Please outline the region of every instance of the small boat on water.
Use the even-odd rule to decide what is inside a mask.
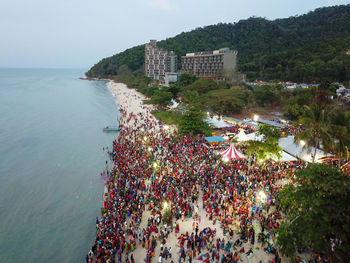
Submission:
[[[111,127],[107,126],[103,128],[103,131],[109,132],[110,131],[116,131],[117,132],[121,130],[121,128],[119,127]]]

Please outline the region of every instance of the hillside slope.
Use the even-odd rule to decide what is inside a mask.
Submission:
[[[345,54],[350,48],[350,5],[320,8],[305,15],[270,21],[263,18],[252,17],[246,20],[241,20],[237,23],[220,24],[208,26],[180,34],[174,37],[158,42],[159,46],[167,50],[174,50],[179,57],[189,52],[218,49],[224,47],[228,47],[238,50],[238,66],[241,71],[247,74],[248,79],[273,79],[303,81],[321,80],[325,78],[329,80],[342,81],[350,79],[350,56]],[[87,72],[87,76],[98,77],[118,74],[118,68],[125,64],[133,71],[138,71],[143,68],[144,58],[144,44],[126,50],[111,57],[103,59],[95,65]]]

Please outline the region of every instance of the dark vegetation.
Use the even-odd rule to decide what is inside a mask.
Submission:
[[[183,33],[171,38],[158,42],[159,46],[167,50],[174,50],[179,57],[189,52],[218,49],[223,47],[227,47],[238,50],[238,66],[241,71],[246,74],[249,80],[259,79],[264,80],[287,80],[301,82],[321,81],[325,80],[342,82],[350,80],[350,56],[345,54],[350,48],[350,5],[321,8],[304,15],[270,21],[264,18],[254,17],[234,23],[212,25]],[[118,54],[102,60],[91,68],[86,75],[90,77],[105,77],[119,75],[122,65],[126,65],[135,76],[143,75],[144,51],[144,44],[126,50]]]
[[[329,256],[330,262],[348,262],[350,254],[350,229],[349,225],[350,209],[350,178],[333,167],[316,164],[310,165],[308,167],[297,172],[292,180],[293,184],[285,186],[279,193],[277,201],[283,210],[285,217],[278,232],[277,244],[282,253],[291,257],[296,254],[296,248],[307,248],[311,246],[313,250],[320,252]]]

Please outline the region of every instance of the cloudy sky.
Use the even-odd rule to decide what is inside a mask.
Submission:
[[[66,0],[0,0],[0,67],[53,67],[88,68],[102,58],[122,51],[130,47],[147,42],[151,39],[161,40],[195,28],[222,22],[234,22],[253,16],[265,17],[269,19],[281,18],[303,14],[320,7],[344,4],[349,4],[350,0],[208,0]]]

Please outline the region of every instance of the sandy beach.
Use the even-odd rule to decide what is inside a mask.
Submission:
[[[172,248],[172,258],[165,259],[161,262],[169,262],[172,260],[175,262],[179,262],[179,251],[178,238],[180,234],[190,233],[193,232],[193,223],[199,223],[199,231],[203,230],[204,228],[209,227],[216,230],[216,234],[215,239],[220,238],[220,239],[224,238],[226,242],[230,240],[233,242],[240,238],[236,233],[232,238],[227,234],[229,233],[224,234],[218,219],[215,224],[209,218],[203,208],[203,200],[202,202],[203,193],[201,190],[197,203],[199,208],[198,214],[200,218],[200,221],[196,220],[193,218],[179,219],[173,223],[178,224],[180,229],[179,234],[175,234],[175,230],[171,232],[164,247]],[[110,81],[108,85],[121,108],[125,110],[127,114],[137,114],[141,113],[151,118],[155,118],[150,114],[154,106],[144,104],[143,100],[148,99],[143,95],[133,89],[129,89],[124,83],[117,83]],[[265,263],[270,262],[273,256],[266,253],[258,242],[253,245],[249,243],[244,243],[239,249],[243,248],[246,253],[249,249],[253,249],[253,254],[248,257],[245,253],[239,253],[239,262],[259,262],[260,260]],[[146,255],[146,249],[139,244],[132,253],[136,262],[144,262]],[[152,216],[149,210],[145,210],[143,213],[140,228],[146,227],[148,219]],[[160,242],[157,242],[157,246],[155,250],[155,255],[151,261],[155,263],[157,262],[160,254]],[[193,258],[192,262],[202,262],[202,260],[198,260],[200,255]],[[130,122],[126,124],[132,127],[135,123]],[[285,258],[282,262],[288,262]],[[258,223],[255,227],[259,228]],[[204,249],[201,255],[205,253]],[[226,252],[221,251],[222,254]],[[256,232],[258,234],[258,228]]]
[[[149,105],[143,104],[143,100],[147,99],[144,95],[138,92],[134,89],[129,89],[126,85],[126,84],[121,83],[117,83],[113,81],[109,81],[108,83],[108,87],[109,87],[113,95],[116,99],[118,103],[127,113],[127,114],[131,113],[136,114],[136,115],[140,113],[148,115],[150,115],[150,113],[153,109],[153,105]]]

